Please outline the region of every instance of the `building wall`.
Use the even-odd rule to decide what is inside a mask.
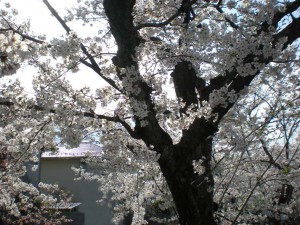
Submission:
[[[32,167],[36,164],[29,163],[31,162],[26,162],[25,164],[27,172],[26,173],[24,177],[23,176],[24,181],[25,181],[32,184],[36,187],[38,187],[38,183],[40,182],[39,169],[38,169],[35,171],[32,170]]]
[[[63,215],[66,216],[68,218],[73,219],[72,224],[71,224],[68,222],[62,223],[62,225],[84,225],[85,223],[84,213],[78,212],[63,212],[62,216]]]
[[[75,175],[71,168],[72,166],[79,167],[80,165],[80,158],[41,158],[41,172],[40,176],[41,178],[41,182],[48,183],[57,184],[65,190],[70,191],[74,196],[73,201],[82,203],[79,207],[79,212],[83,212],[85,215],[85,225],[111,225],[112,211],[109,207],[100,205],[96,203],[96,200],[101,198],[101,194],[98,190],[98,184],[95,182],[88,182],[84,180],[78,181],[74,181]]]

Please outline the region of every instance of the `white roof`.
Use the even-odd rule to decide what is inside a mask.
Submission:
[[[56,151],[55,152],[51,151],[47,151],[42,153],[41,157],[44,158],[73,158],[86,157],[92,155],[92,156],[99,155],[100,155],[102,151],[101,147],[92,143],[88,142],[82,142],[77,148],[69,149],[68,149],[64,147],[58,147],[60,148]]]
[[[47,208],[54,209],[59,209],[64,210],[69,209],[73,209],[77,207],[83,203],[69,202],[62,202],[60,203],[59,203],[49,207]]]

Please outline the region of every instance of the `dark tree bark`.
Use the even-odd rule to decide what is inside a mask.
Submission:
[[[288,184],[283,184],[282,187],[278,202],[278,204],[282,204],[289,203],[292,199],[292,195],[294,188],[292,185]]]
[[[171,191],[179,216],[180,225],[212,225],[216,224],[213,215],[214,211],[213,192],[213,187],[214,183],[209,162],[210,162],[212,150],[212,141],[211,137],[201,141],[196,150],[191,146],[175,145],[172,153],[166,157],[162,156],[159,160],[159,164],[165,178]],[[195,173],[193,168],[192,161],[204,157],[206,158],[202,165],[205,166],[205,173],[201,175]]]
[[[187,61],[180,61],[175,67],[175,68],[171,74],[170,74],[173,79],[174,86],[177,98],[182,101],[185,105],[182,111],[186,111],[187,107],[191,105],[197,105],[198,102],[196,90],[196,79],[197,81],[196,72],[191,63]]]

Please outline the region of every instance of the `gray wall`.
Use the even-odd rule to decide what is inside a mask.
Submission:
[[[32,171],[32,166],[33,166],[35,165],[29,162],[27,162],[25,163],[26,169],[27,170],[25,176],[23,178],[25,181],[32,184],[36,187],[38,187],[38,184],[40,181],[39,167],[36,171]]]
[[[79,207],[79,212],[83,212],[85,215],[85,225],[109,225],[113,224],[110,222],[112,217],[111,209],[106,206],[102,206],[96,203],[96,200],[100,199],[101,194],[98,190],[98,184],[95,182],[88,182],[84,180],[78,181],[74,181],[75,173],[71,170],[71,166],[80,167],[80,158],[41,158],[41,182],[56,184],[60,186],[65,190],[71,191],[74,196],[73,201],[82,203]]]
[[[73,220],[72,223],[68,222],[62,223],[62,225],[84,225],[85,223],[84,213],[78,212],[63,212],[63,216],[64,215],[68,218],[72,219]]]

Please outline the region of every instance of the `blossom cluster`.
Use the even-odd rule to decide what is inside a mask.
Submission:
[[[11,32],[0,33],[0,78],[4,76],[15,74],[16,72],[20,67],[20,63],[26,59],[29,55],[29,52],[27,44],[23,41],[21,41],[21,37],[19,35],[15,34],[11,31]]]

